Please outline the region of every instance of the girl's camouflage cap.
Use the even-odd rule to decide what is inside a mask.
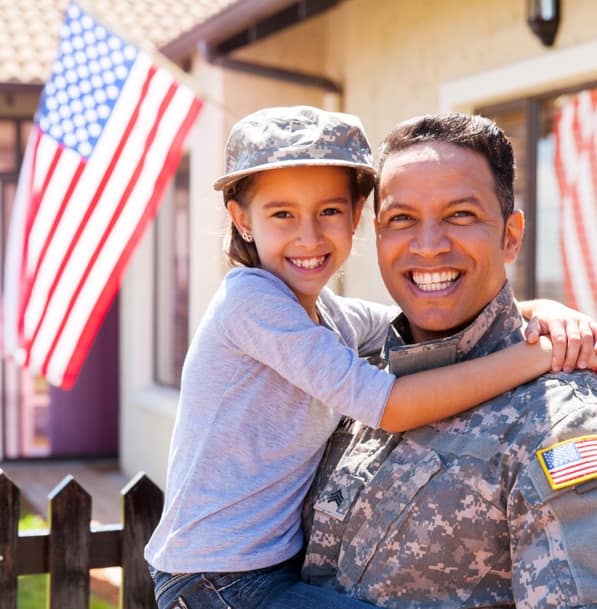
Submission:
[[[214,190],[222,190],[245,176],[265,170],[294,166],[323,165],[351,167],[369,174],[375,174],[370,146],[360,120],[355,116],[347,113],[331,112],[308,106],[273,107],[260,110],[243,118],[234,125],[225,146],[225,174],[215,181]]]

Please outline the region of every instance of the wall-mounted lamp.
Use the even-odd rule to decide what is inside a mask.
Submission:
[[[541,41],[544,46],[552,46],[558,29],[560,17],[560,0],[527,0],[527,21],[529,26],[533,32]]]

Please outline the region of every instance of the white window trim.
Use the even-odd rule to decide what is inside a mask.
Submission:
[[[132,405],[142,411],[173,419],[178,405],[179,391],[176,389],[153,383],[144,387],[136,387],[131,396],[131,401]]]
[[[439,104],[441,111],[471,111],[476,107],[497,103],[520,97],[535,95],[552,89],[563,88],[576,85],[586,81],[593,81],[597,79],[597,41],[591,41],[563,49],[549,50],[539,56],[446,82],[439,87]]]

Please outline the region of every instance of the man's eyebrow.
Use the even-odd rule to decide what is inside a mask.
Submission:
[[[400,208],[415,209],[417,206],[410,206],[397,200],[390,200],[387,198],[381,200],[381,204],[380,207],[383,207],[384,210],[388,209],[392,209],[400,207]]]
[[[447,207],[456,206],[462,204],[471,204],[480,207],[482,202],[475,196],[471,195],[471,196],[458,197],[458,198],[447,201],[445,205]],[[393,200],[385,205],[386,200],[382,200],[381,204],[382,204],[384,210],[391,210],[397,208],[408,210],[418,210],[420,206],[411,204],[397,200]]]
[[[469,195],[471,196],[460,197],[456,199],[451,200],[448,202],[448,206],[452,206],[461,204],[465,203],[472,204],[476,206],[481,206],[481,201],[475,195]]]

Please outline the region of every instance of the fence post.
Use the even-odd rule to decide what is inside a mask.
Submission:
[[[160,519],[163,503],[163,492],[145,474],[139,473],[121,492],[123,496],[122,568],[121,609],[157,609],[154,595],[153,584],[148,572],[143,556],[144,547]]]
[[[79,609],[89,606],[90,532],[91,508],[91,496],[69,475],[49,494],[50,502],[49,587],[50,609]]]
[[[16,569],[16,555],[19,517],[20,491],[0,469],[0,512],[2,520],[0,528],[0,609],[17,609],[17,599],[18,579]]]

